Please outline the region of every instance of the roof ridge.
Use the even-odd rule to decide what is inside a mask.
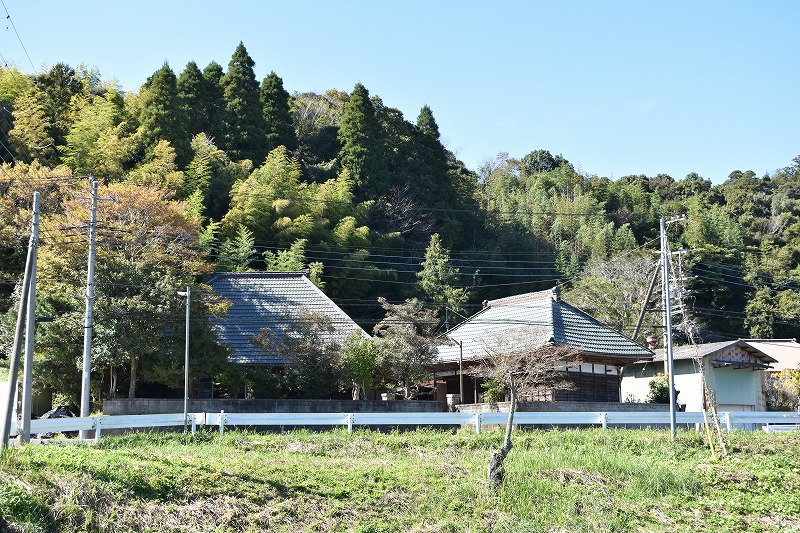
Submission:
[[[212,272],[212,279],[223,277],[261,277],[265,278],[276,277],[297,277],[299,276],[308,277],[308,271],[305,270],[301,271],[267,271],[245,272]]]
[[[486,307],[495,307],[505,305],[512,303],[522,303],[522,302],[538,300],[550,297],[555,300],[559,299],[557,286],[552,288],[540,291],[525,293],[487,301],[486,303]]]

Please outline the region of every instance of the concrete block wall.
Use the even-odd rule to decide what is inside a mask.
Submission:
[[[519,402],[517,408],[519,412],[649,412],[656,412],[669,411],[669,404],[632,403],[594,402]],[[498,403],[464,404],[457,406],[458,411],[469,413],[496,412],[508,412],[511,402],[496,402]]]
[[[446,406],[440,402],[427,401],[321,400],[275,400],[191,399],[188,408],[188,412],[218,412],[223,411],[231,413],[310,413],[341,412],[345,413],[356,412],[441,412],[446,410]],[[112,399],[103,401],[103,415],[124,415],[174,413],[183,413],[183,399]]]

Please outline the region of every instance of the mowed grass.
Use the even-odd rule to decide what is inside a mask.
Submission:
[[[506,481],[497,492],[486,483],[486,469],[492,450],[499,446],[503,434],[424,430],[402,432],[344,431],[269,433],[199,433],[193,437],[175,433],[152,433],[103,438],[99,443],[54,442],[5,450],[0,461],[0,531],[138,531],[169,532],[342,531],[371,532],[418,531],[800,531],[800,433],[734,433],[728,437],[729,456],[713,461],[701,434],[682,430],[672,442],[667,431],[589,430],[515,432],[515,445],[506,462]]]

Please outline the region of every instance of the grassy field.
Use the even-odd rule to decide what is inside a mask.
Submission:
[[[256,531],[355,531],[359,532],[432,531],[800,531],[800,434],[733,433],[729,439],[729,456],[713,462],[700,434],[681,431],[673,443],[665,431],[595,430],[517,432],[515,445],[506,462],[506,482],[497,493],[484,481],[491,451],[500,444],[502,434],[421,430],[395,433],[329,431],[262,434],[240,432],[200,433],[193,438],[173,433],[156,433],[104,438],[99,444],[50,443],[5,450],[0,460],[0,531],[150,531],[154,532],[191,531],[245,532]]]

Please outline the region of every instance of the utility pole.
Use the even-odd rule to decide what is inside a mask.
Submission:
[[[674,439],[676,435],[676,404],[674,378],[674,365],[672,341],[671,300],[669,263],[670,255],[666,229],[667,224],[686,220],[684,216],[666,221],[662,218],[660,222],[661,254],[662,278],[664,309],[665,347],[665,371],[668,376],[670,403],[670,423],[671,437]]]
[[[184,433],[187,432],[189,388],[189,352],[190,330],[190,305],[191,297],[190,286],[187,285],[185,292],[179,291],[178,295],[186,297],[185,335],[185,358],[184,393]]]
[[[22,286],[22,290],[16,325],[12,351],[9,363],[8,392],[7,401],[2,412],[2,421],[0,429],[2,436],[0,440],[0,449],[7,447],[9,443],[11,423],[16,423],[12,416],[17,387],[17,378],[21,348],[21,343],[27,308],[27,302],[33,265],[32,259],[34,238],[31,234]]]
[[[459,390],[461,404],[465,402],[464,393],[463,368],[463,341],[459,341]]]
[[[35,191],[33,199],[33,216],[31,240],[32,244],[31,261],[31,273],[28,287],[25,356],[23,370],[22,424],[20,439],[20,443],[28,443],[30,439],[30,434],[32,403],[32,375],[34,348],[36,291],[37,273],[38,244],[40,201],[40,193]]]
[[[95,296],[94,278],[96,247],[97,215],[97,205],[99,200],[113,200],[113,198],[98,198],[98,181],[90,175],[91,197],[76,197],[91,200],[91,212],[89,224],[89,243],[86,294],[86,305],[84,325],[84,339],[82,369],[82,388],[80,412],[80,417],[89,417],[90,404],[91,347],[92,343],[94,316],[93,308]],[[80,430],[79,435],[80,439],[84,440],[88,438],[88,430]]]
[[[86,294],[85,318],[84,323],[84,337],[82,371],[82,389],[80,411],[80,417],[89,417],[90,401],[91,351],[93,331],[93,307],[95,295],[94,288],[94,277],[97,217],[98,183],[92,176],[91,181],[91,212],[89,224],[89,243]],[[81,440],[88,439],[88,430],[81,430],[79,434]]]
[[[80,417],[88,417],[90,405],[90,383],[91,361],[91,351],[93,328],[94,280],[95,258],[98,191],[98,181],[91,179],[91,216],[89,224],[89,242],[85,313],[82,376],[82,391],[80,411]],[[88,438],[88,430],[80,430],[80,436],[82,440]]]

